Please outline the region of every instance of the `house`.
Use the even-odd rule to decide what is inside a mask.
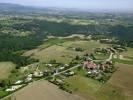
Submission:
[[[29,74],[28,77],[31,78],[32,78],[33,74]]]
[[[65,75],[63,76],[71,76],[75,75],[75,72],[73,71],[69,71],[69,70],[63,74]]]
[[[127,50],[124,46],[118,45],[113,45],[112,47],[116,50],[120,52],[126,51]]]
[[[64,67],[60,67],[59,70],[64,70],[66,68]]]
[[[69,64],[65,64],[64,67],[69,67]]]
[[[32,81],[33,74],[29,74],[25,80],[25,82],[29,82]]]
[[[112,39],[111,39],[105,38],[107,39],[100,39],[100,42],[103,43],[111,43],[112,41]]]
[[[56,84],[59,85],[64,84],[64,81],[60,79],[56,79]]]
[[[5,90],[5,91],[10,92],[12,92],[22,87],[24,85],[13,85],[15,86],[10,86],[12,87]]]
[[[50,80],[50,82],[56,85],[60,85],[64,84],[64,81],[60,79],[58,79],[54,78]]]
[[[104,64],[100,64],[99,70],[100,69],[101,70],[105,70],[105,65]]]
[[[111,51],[109,52],[116,53],[118,52],[113,48],[108,48],[107,49]]]
[[[112,62],[111,61],[107,61],[109,62],[106,62],[99,64],[99,68],[97,69],[105,71],[106,69],[110,67],[111,64],[112,66]]]
[[[15,82],[15,84],[19,84],[23,83],[23,80],[19,80]]]
[[[96,69],[97,65],[93,62],[95,61],[85,61],[83,65],[83,69],[92,70]]]
[[[94,69],[96,70],[91,70],[86,73],[90,74],[97,74],[101,71]]]
[[[26,78],[26,82],[28,82],[32,81],[32,78],[28,77]]]
[[[54,66],[51,64],[46,64],[46,66],[50,67]]]
[[[88,61],[92,61],[93,59],[89,57],[86,57],[87,62]]]
[[[43,72],[40,71],[36,71],[33,73],[34,77],[42,77],[43,76]]]

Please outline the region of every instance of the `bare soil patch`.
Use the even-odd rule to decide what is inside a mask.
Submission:
[[[84,99],[76,95],[73,95],[61,90],[56,86],[44,80],[43,80],[36,82],[32,83],[24,88],[18,91],[12,96],[12,100],[84,100]]]

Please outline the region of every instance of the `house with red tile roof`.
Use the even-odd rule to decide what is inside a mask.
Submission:
[[[92,70],[97,68],[97,65],[93,62],[95,61],[85,61],[83,65],[83,69],[85,69]]]

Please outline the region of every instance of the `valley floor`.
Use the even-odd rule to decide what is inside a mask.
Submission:
[[[41,70],[42,71],[46,70],[46,65],[42,63],[45,62],[49,62],[54,59],[59,63],[68,64],[70,63],[72,59],[74,59],[76,55],[83,56],[84,54],[93,52],[95,57],[98,58],[95,60],[101,61],[112,60],[110,59],[116,60],[115,66],[118,67],[117,71],[113,73],[111,77],[106,83],[102,83],[94,79],[85,76],[85,74],[84,70],[82,70],[78,72],[76,68],[71,70],[76,72],[77,73],[73,76],[67,78],[67,77],[62,81],[64,81],[70,85],[66,88],[71,91],[72,89],[72,94],[66,92],[62,90],[57,86],[43,79],[36,81],[36,80],[30,83],[25,87],[21,89],[6,97],[4,100],[56,100],[132,100],[133,98],[133,83],[132,79],[133,73],[132,74],[133,67],[132,63],[131,65],[125,64],[120,62],[118,63],[119,58],[113,58],[113,52],[109,57],[109,54],[106,55],[101,53],[99,54],[95,54],[94,51],[97,48],[106,48],[111,45],[103,44],[102,44],[96,41],[76,40],[75,41],[56,39],[54,39],[47,42],[35,49],[28,51],[27,51],[22,55],[27,56],[29,56],[33,58],[39,59],[39,60],[42,64],[42,66],[34,64],[30,66],[26,66],[28,74],[32,73],[37,70]],[[124,53],[121,54],[125,57],[132,59],[132,55],[127,55],[128,51]],[[83,51],[77,51],[74,49],[79,47],[83,49]],[[132,52],[132,50],[129,51]],[[57,66],[60,67],[62,66]]]

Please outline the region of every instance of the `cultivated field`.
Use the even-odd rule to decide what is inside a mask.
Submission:
[[[133,66],[132,65],[122,64],[117,64],[116,66],[120,67],[119,68],[117,72],[113,74],[113,75],[109,82],[111,84],[121,88],[123,90],[123,94],[128,97],[132,97],[131,99],[133,99],[133,85],[132,86],[133,82],[132,78],[133,74],[133,71],[132,73],[133,69]]]
[[[93,52],[95,48],[102,47],[106,47],[107,45],[99,43],[100,42],[92,41],[79,40],[71,41],[73,40],[68,40],[62,41],[64,40],[59,39],[57,43],[57,39],[55,43],[52,39],[53,42],[49,41],[49,43],[47,43],[38,47],[39,48],[35,49],[25,52],[24,55],[28,56],[32,56],[30,57],[38,59],[43,62],[47,62],[54,59],[58,62],[65,63],[69,63],[72,59],[76,57],[76,55],[80,55],[78,56],[85,54],[85,53],[89,53]],[[85,50],[82,52],[78,52],[72,49],[74,48],[78,48],[79,47]]]
[[[3,79],[8,78],[9,74],[10,76],[10,72],[14,67],[15,69],[15,64],[14,64],[11,62],[0,62],[0,79]]]
[[[38,52],[34,53],[35,54],[31,57],[38,59],[43,62],[47,62],[54,59],[58,62],[65,63],[69,63],[75,56],[79,54],[79,53],[68,50],[65,49],[65,47],[54,45],[52,46],[51,46]]]
[[[43,80],[36,82],[32,83],[26,87],[22,89],[21,90],[16,92],[17,93],[14,93],[11,100],[84,100],[84,99],[76,95],[72,95],[59,89],[58,87],[44,80]]]

